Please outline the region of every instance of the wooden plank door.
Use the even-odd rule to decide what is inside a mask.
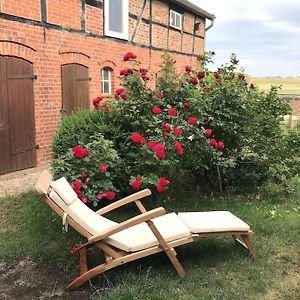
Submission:
[[[0,174],[28,168],[36,166],[35,122],[34,111],[34,97],[33,82],[34,78],[33,69],[33,65],[29,62],[16,57],[0,56],[0,96],[1,94],[0,106]]]
[[[88,68],[82,65],[76,64],[68,64],[62,66],[61,70],[62,76],[62,112],[68,114],[84,109],[90,109],[89,92],[89,82],[91,78],[89,78],[89,72]]]

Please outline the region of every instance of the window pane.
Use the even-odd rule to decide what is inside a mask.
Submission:
[[[120,33],[124,32],[123,31],[123,23],[122,4],[122,0],[110,0],[109,3],[109,30],[112,31]]]
[[[109,70],[106,69],[102,69],[102,80],[109,80]]]
[[[109,94],[110,92],[110,85],[109,81],[103,81],[103,85],[102,86],[103,88],[102,93]]]

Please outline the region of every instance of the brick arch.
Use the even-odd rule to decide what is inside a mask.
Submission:
[[[111,70],[115,70],[116,66],[116,65],[113,61],[107,60],[104,61],[100,63],[100,62],[98,63],[101,69],[106,68],[104,67],[111,69]]]
[[[13,56],[22,58],[32,63],[34,63],[36,59],[36,50],[33,48],[27,45],[18,42],[10,41],[0,40],[0,55],[2,55]]]
[[[75,63],[83,65],[87,67],[89,67],[90,63],[90,56],[87,55],[83,53],[77,52],[60,52],[60,64],[63,65],[68,64]]]

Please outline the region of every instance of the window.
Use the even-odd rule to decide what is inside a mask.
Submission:
[[[182,29],[182,15],[179,13],[175,11],[171,10],[170,11],[170,26],[180,30]]]
[[[108,68],[103,68],[101,71],[101,93],[104,94],[111,94],[112,92],[112,86],[111,75],[112,71]]]
[[[105,35],[122,39],[124,39],[128,40],[128,0],[105,0],[104,14],[105,16]]]

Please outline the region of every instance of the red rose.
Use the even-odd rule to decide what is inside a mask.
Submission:
[[[123,88],[118,88],[115,92],[116,95],[118,96],[125,92],[125,89]]]
[[[195,117],[190,117],[188,120],[188,124],[191,125],[195,125],[197,121],[197,118]]]
[[[183,132],[183,129],[179,128],[175,128],[173,131],[176,136],[180,136]]]
[[[101,193],[99,194],[98,194],[97,198],[100,199],[104,199],[102,198],[106,195]]]
[[[132,188],[136,190],[140,189],[141,187],[141,183],[142,179],[141,177],[137,177],[131,184]]]
[[[75,190],[76,192],[76,190],[80,191],[82,187],[81,182],[79,181],[75,181],[70,184],[74,191]]]
[[[147,74],[148,73],[148,69],[144,68],[140,68],[140,74],[143,76]]]
[[[159,93],[155,96],[159,99],[162,100],[164,97],[165,96],[161,93]]]
[[[96,110],[100,110],[101,106],[100,102],[99,105],[97,102],[94,106],[95,111]]]
[[[139,143],[141,136],[139,134],[135,133],[134,132],[131,136],[131,140],[136,143]]]
[[[165,146],[161,143],[157,143],[155,147],[155,150],[158,151],[165,151]]]
[[[142,78],[145,82],[146,81],[150,80],[150,77],[146,75],[143,75]]]
[[[159,184],[156,186],[157,192],[162,193],[160,192],[165,192],[166,190],[165,186],[164,186],[160,184]]]
[[[212,129],[207,129],[206,128],[205,133],[206,138],[209,138],[210,137],[212,133]]]
[[[120,70],[120,76],[128,76],[130,72],[129,69],[124,69]]]
[[[189,102],[184,102],[183,105],[185,108],[190,108],[190,106],[191,106]]]
[[[192,71],[192,67],[190,66],[185,66],[185,70],[188,74],[189,73]]]
[[[175,108],[169,108],[168,112],[169,116],[175,116],[177,112]]]
[[[80,146],[74,146],[73,149],[73,157],[77,159],[80,159],[85,157],[89,155],[89,151],[87,149],[83,148]]]
[[[161,109],[157,106],[154,106],[152,110],[153,113],[156,114],[160,114],[161,113]]]
[[[200,71],[197,73],[197,77],[200,79],[204,78],[206,74],[204,71]]]
[[[116,196],[115,192],[111,191],[107,192],[103,195],[107,198],[107,199],[111,201],[112,200],[116,197]]]
[[[122,93],[120,96],[123,100],[127,100],[128,98],[128,94],[127,93]]]
[[[189,83],[195,85],[199,84],[198,83],[198,82],[197,78],[195,78],[191,77],[190,79],[189,77]]]
[[[167,179],[163,177],[159,178],[159,185],[165,186],[170,184],[170,181]]]
[[[183,155],[184,152],[183,151],[182,146],[180,142],[176,141],[175,143],[174,141],[174,145],[176,149],[177,154],[182,155]]]
[[[107,170],[107,166],[104,164],[103,164],[99,166],[99,170],[102,172],[106,172]]]
[[[128,52],[124,54],[126,55],[123,56],[123,60],[126,61],[136,59],[136,54],[135,56],[132,52]]]
[[[105,113],[106,112],[109,112],[110,110],[110,108],[107,104],[104,108]]]
[[[139,143],[142,144],[142,145],[146,143],[146,141],[145,137],[141,136],[140,135]]]
[[[94,106],[95,106],[100,103],[101,100],[102,102],[103,98],[102,96],[99,96],[95,98],[95,100],[94,98],[92,102]]]
[[[165,130],[166,132],[170,132],[171,130],[171,128],[170,123],[169,125],[168,123],[164,125]]]
[[[166,155],[164,151],[158,150],[156,150],[155,155],[157,158],[161,159],[165,159]]]
[[[225,147],[224,143],[221,141],[219,141],[218,146],[219,149],[223,150]]]
[[[154,150],[156,146],[156,142],[152,141],[149,141],[147,144],[147,148],[150,150]]]
[[[216,140],[214,139],[212,139],[210,140],[210,144],[213,148],[217,148],[218,146],[218,144]]]

